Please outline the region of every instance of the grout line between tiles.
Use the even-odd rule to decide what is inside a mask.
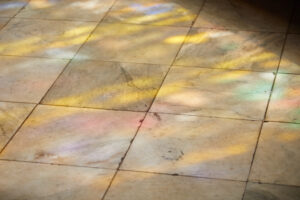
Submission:
[[[284,39],[281,50],[280,55],[279,61],[277,67],[271,89],[267,103],[264,115],[264,118],[261,124],[257,138],[257,139],[252,157],[252,160],[250,166],[246,183],[243,195],[241,199],[242,200],[244,199],[247,187],[251,173],[255,157],[259,142],[263,127],[264,123],[265,123],[268,110],[272,95],[274,89],[277,76],[280,66],[287,39],[289,29],[293,18],[293,14],[295,11],[295,0],[293,2],[293,10],[291,14],[290,15],[288,26],[287,26],[285,34]]]

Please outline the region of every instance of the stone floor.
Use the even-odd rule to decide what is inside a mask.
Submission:
[[[300,6],[300,2],[287,0],[75,0],[0,0],[0,200],[300,200]]]

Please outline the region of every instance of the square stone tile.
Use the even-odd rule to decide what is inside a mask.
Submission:
[[[235,200],[241,200],[245,186],[243,182],[226,181],[220,180],[214,180],[197,178],[176,176],[162,175],[143,173],[120,171],[114,180],[110,189],[106,196],[106,200],[146,200],[166,200],[170,199],[175,200],[187,200],[185,199],[194,200],[222,200],[226,199]]]
[[[208,118],[202,118],[194,116],[175,115],[161,114],[155,113],[153,114],[148,114],[121,167],[122,169],[142,171],[166,173],[204,177],[229,179],[240,180],[246,180],[248,175],[257,138],[260,126],[260,122],[256,121],[237,120]]]
[[[79,54],[75,57],[96,60],[116,61],[127,62],[162,64],[171,64],[175,57],[188,31],[188,28],[178,27],[168,27],[145,25],[141,25],[109,23],[101,23],[89,39],[87,43],[80,49]],[[177,42],[169,42],[170,38],[175,38]]]
[[[145,24],[165,25],[184,26],[190,26],[195,19],[204,1],[202,0],[187,0],[183,1],[179,0],[155,0],[150,2],[147,0],[124,0],[118,1],[114,5],[112,9],[105,20],[109,22],[115,22],[119,21],[128,23]]]
[[[264,123],[258,146],[254,160],[251,173],[250,179],[254,181],[258,181],[264,183],[271,183],[292,185],[296,185],[300,186],[300,174],[299,170],[300,164],[300,157],[299,153],[300,149],[300,124],[282,123],[267,122],[269,123]]]
[[[0,45],[0,55],[7,55],[30,56],[54,58],[72,58],[82,44],[96,25],[96,22],[85,22],[63,21],[35,20],[19,19],[13,19],[1,30]]]
[[[172,113],[183,114],[234,118],[249,119],[263,119],[272,84],[274,77],[273,73],[263,73],[242,71],[238,71],[218,69],[210,69],[192,68],[186,67],[182,68],[178,67],[173,67],[169,73],[154,102],[150,110],[153,112]]]
[[[279,33],[264,33],[256,32],[234,31],[225,30],[203,29],[192,29],[177,57],[175,64],[185,66],[194,66],[210,68],[241,69],[259,71],[276,71],[284,39],[284,35]]]
[[[26,118],[34,106],[33,104],[29,104],[13,103],[0,102],[0,152],[2,149],[13,135],[17,129]]]
[[[88,168],[71,167],[40,164],[0,161],[0,195],[1,199],[10,200],[62,200],[93,200],[101,198],[109,184],[114,172],[113,170],[109,170]]]
[[[286,42],[282,58],[280,64],[279,72],[289,73],[293,73],[300,74],[300,35],[294,34],[289,34]]]
[[[29,102],[38,103],[56,79],[61,71],[65,66],[67,64],[68,60],[49,59],[35,58],[15,57],[11,56],[0,56],[0,100],[8,101],[23,102]]]
[[[28,0],[1,0],[0,3],[0,17],[12,17],[16,15],[19,11],[22,8],[27,4]]]
[[[271,99],[267,114],[267,120],[272,121],[276,121],[293,122],[300,123],[300,75],[296,75],[278,74],[276,80]]]
[[[294,200],[299,200],[300,196],[300,188],[298,187],[292,187],[276,185],[262,184],[248,182],[244,198],[243,200]]]
[[[49,106],[39,106],[27,120],[12,141],[2,153],[0,158],[42,162],[49,163],[66,164],[110,168],[116,168],[124,155],[130,143],[130,141],[134,136],[142,118],[144,113],[125,112],[115,111],[107,111],[91,109],[70,108]]]
[[[289,19],[291,15],[293,2],[292,0],[281,1],[265,0],[264,1],[258,0],[248,0],[244,1],[240,0],[206,0],[204,7],[197,19],[195,23],[195,27],[216,28],[220,28],[240,30],[263,31],[276,31],[285,32],[288,26]]]
[[[11,18],[0,18],[0,30],[3,28],[10,19]]]
[[[105,14],[112,5],[115,0],[76,0],[78,1],[70,0],[62,0],[64,1],[56,0],[49,1],[45,0],[31,0],[28,4],[16,17],[19,18],[47,19],[62,19],[84,21],[98,21],[102,19]]]
[[[167,65],[163,66],[159,65],[143,64],[122,63],[95,61],[77,61],[73,61],[51,89],[43,101],[44,104],[65,105],[100,108],[129,110],[140,111],[144,111],[148,110],[168,69]]]

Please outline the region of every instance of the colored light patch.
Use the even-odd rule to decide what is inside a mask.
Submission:
[[[26,5],[26,3],[24,2],[11,2],[9,3],[1,3],[0,6],[0,11],[3,10],[13,9],[16,8],[20,8]]]
[[[185,43],[191,43],[196,44],[203,43],[207,41],[208,41],[209,37],[209,34],[205,32],[206,33],[201,33],[188,36],[187,42]],[[187,36],[183,35],[185,36],[176,36],[170,37],[165,40],[166,43],[176,44],[177,43],[182,43],[182,42],[185,38]]]
[[[154,15],[167,12],[172,10],[173,8],[172,4],[158,4],[149,6],[145,6],[141,4],[132,4],[130,7],[135,10],[139,12],[141,12],[148,15]]]

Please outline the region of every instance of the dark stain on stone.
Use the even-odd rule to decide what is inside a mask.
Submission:
[[[244,200],[281,200],[281,199],[275,196],[271,193],[267,191],[263,190],[247,190],[245,194],[245,196]]]
[[[178,150],[174,148],[172,148],[170,149],[161,157],[167,160],[170,160],[177,161],[182,158],[184,154],[182,150]]]
[[[154,115],[160,122],[161,120],[161,118],[159,114],[158,113],[154,113]]]
[[[43,152],[38,152],[37,154],[36,152],[35,159],[41,159],[41,158],[54,156],[54,154]]]

